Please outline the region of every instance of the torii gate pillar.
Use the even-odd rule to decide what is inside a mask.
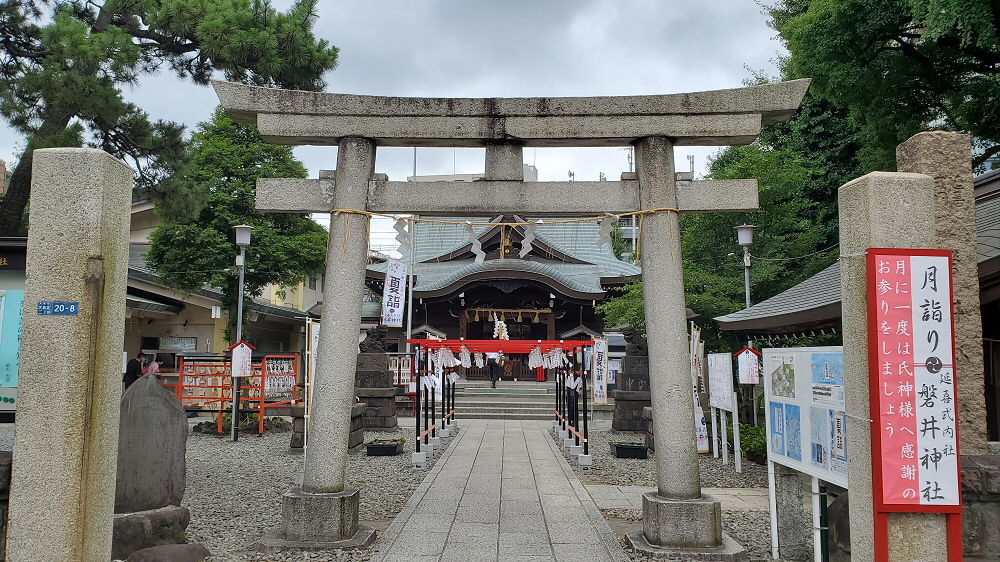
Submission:
[[[655,344],[649,346],[650,390],[657,449],[657,491],[643,495],[643,530],[629,534],[627,538],[635,549],[651,554],[670,553],[684,559],[713,560],[737,560],[746,558],[746,551],[722,531],[720,502],[702,494],[696,440],[691,438],[694,420],[679,222],[678,212],[658,212],[644,216],[640,235],[647,339]],[[679,209],[672,141],[664,137],[646,137],[635,144],[641,208],[645,210],[662,209]],[[686,549],[697,550],[696,555]]]
[[[263,539],[264,547],[303,546],[331,548],[349,548],[368,545],[375,539],[375,530],[359,525],[359,490],[346,488],[346,469],[349,446],[351,404],[355,402],[355,374],[357,363],[359,326],[369,242],[369,217],[363,214],[336,213],[331,216],[324,293],[323,323],[319,338],[313,398],[315,406],[310,411],[310,441],[305,449],[302,487],[293,488],[282,496],[282,521],[277,534]],[[346,137],[340,140],[335,178],[337,188],[333,198],[334,209],[365,209],[375,163],[375,144],[370,138]]]

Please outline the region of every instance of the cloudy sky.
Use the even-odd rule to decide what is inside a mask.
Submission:
[[[748,68],[774,73],[774,61],[782,49],[755,0],[425,0],[320,0],[316,33],[340,48],[340,66],[326,77],[328,92],[404,96],[489,97],[619,95],[672,93],[738,87],[749,74]],[[155,117],[195,125],[208,117],[218,101],[211,89],[179,81],[169,73],[145,79],[126,95]],[[525,149],[525,161],[537,165],[540,180],[566,180],[570,170],[577,180],[596,180],[602,171],[612,180],[628,168],[626,149]],[[475,173],[484,170],[483,149],[424,149],[417,150],[417,174]],[[413,173],[413,149],[389,148],[379,150],[376,169],[398,181]],[[302,147],[295,150],[315,178],[319,169],[334,168],[336,148]],[[680,147],[676,153],[677,169],[687,169],[687,155],[694,154],[698,173],[704,172],[706,160],[716,149]],[[5,127],[0,132],[0,157],[10,161],[23,142]],[[281,9],[292,3],[287,0],[272,0]]]

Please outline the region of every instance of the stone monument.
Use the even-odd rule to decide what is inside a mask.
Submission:
[[[112,558],[124,559],[136,551],[153,546],[186,543],[185,531],[190,519],[188,509],[180,505],[185,489],[185,457],[188,428],[186,412],[174,394],[166,390],[154,377],[144,376],[129,387],[121,398],[116,492]]]
[[[622,330],[627,344],[621,372],[617,376],[616,382],[617,388],[611,393],[614,400],[614,407],[612,429],[619,431],[647,431],[647,422],[642,418],[643,409],[651,406],[649,386],[649,369],[646,339],[630,327]]]
[[[695,443],[678,213],[756,210],[759,196],[755,180],[705,180],[676,185],[673,158],[674,145],[736,145],[754,142],[764,123],[785,121],[795,113],[807,89],[808,79],[727,90],[668,95],[574,98],[401,98],[290,91],[214,82],[223,106],[234,119],[255,124],[266,140],[284,145],[338,145],[338,165],[331,179],[258,179],[257,208],[274,212],[331,212],[323,318],[314,398],[320,404],[312,421],[302,487],[284,495],[282,538],[312,544],[349,540],[357,533],[357,490],[345,490],[347,444],[360,318],[371,213],[459,216],[481,216],[484,212],[532,217],[641,213],[647,333],[653,344],[649,350],[650,394],[656,427],[658,491],[644,496],[644,531],[631,541],[640,549],[659,555],[706,559],[739,559],[746,554],[722,532],[720,503],[701,495]],[[523,182],[523,147],[631,146],[635,146],[639,173],[624,175],[619,182]],[[395,182],[373,172],[376,146],[486,147],[486,178],[478,183]]]
[[[355,393],[359,400],[367,404],[363,419],[363,425],[365,429],[388,431],[398,428],[395,403],[396,389],[393,384],[392,374],[388,367],[388,357],[385,352],[384,339],[387,329],[382,325],[369,330],[366,338],[360,346],[355,377]]]
[[[110,560],[111,552],[121,388],[130,208],[134,170],[101,150],[60,148],[33,150],[32,179],[18,408],[12,474],[7,557],[14,561],[61,560]]]

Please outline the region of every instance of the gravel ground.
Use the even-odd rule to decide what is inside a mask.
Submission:
[[[770,538],[769,515],[767,511],[735,511],[723,510],[723,527],[725,532],[746,549],[751,560],[770,560]],[[601,510],[607,519],[613,518],[636,523],[641,522],[641,510]],[[633,560],[647,561],[653,559],[630,548],[624,539],[620,539],[625,550]]]
[[[609,442],[643,443],[642,433],[620,432],[612,430],[593,430],[589,432],[590,453],[593,457],[593,468],[581,478],[587,483],[656,487],[655,460],[655,453],[650,450],[648,459],[618,459],[611,454]],[[742,465],[743,473],[736,474],[732,457],[729,465],[724,465],[721,460],[702,454],[699,458],[701,481],[702,487],[739,488],[767,486],[767,474],[766,467],[744,459]],[[574,470],[581,474],[580,470],[574,464]]]
[[[265,554],[244,552],[259,538],[276,527],[280,519],[280,495],[293,486],[302,466],[302,454],[288,454],[289,433],[245,437],[237,443],[211,436],[190,434],[187,447],[187,486],[183,504],[191,510],[191,522],[188,528],[189,542],[202,544],[213,553],[212,561],[247,560],[325,561],[344,560],[369,560],[370,552],[364,550],[343,552],[313,552],[287,551]],[[363,449],[349,455],[347,474],[350,486],[361,488],[360,520],[374,522],[388,520],[397,515],[428,470],[415,471],[410,465],[410,454],[413,450],[412,429],[392,432],[366,432],[366,441],[376,438],[407,437],[403,454],[393,457],[367,457]]]

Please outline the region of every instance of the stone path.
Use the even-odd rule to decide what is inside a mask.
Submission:
[[[599,509],[642,509],[642,495],[657,490],[652,487],[604,485],[585,485],[586,489],[593,499]],[[767,488],[702,488],[703,494],[708,495],[719,501],[723,510],[761,510],[765,511],[769,509]]]
[[[467,420],[461,422],[461,430],[378,543],[375,560],[392,561],[448,560],[465,561],[531,560],[544,561],[628,561],[615,535],[553,441],[547,429],[549,422],[504,420]]]

